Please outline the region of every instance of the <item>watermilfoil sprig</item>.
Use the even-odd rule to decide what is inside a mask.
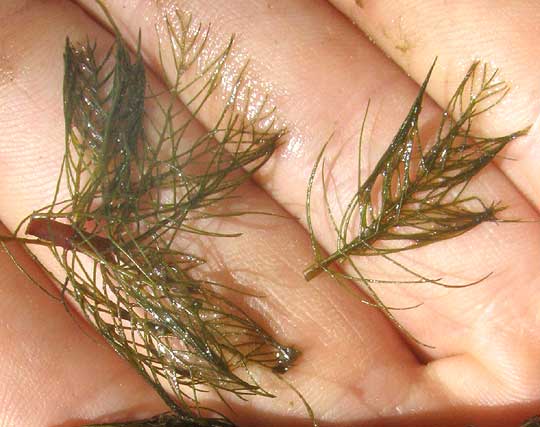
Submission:
[[[309,179],[307,197],[307,220],[315,261],[303,272],[307,281],[325,271],[337,280],[348,279],[361,285],[376,306],[383,310],[397,326],[402,328],[376,292],[374,285],[386,281],[366,276],[357,264],[359,257],[370,256],[381,257],[411,276],[410,282],[423,282],[450,287],[468,286],[477,282],[460,285],[449,285],[438,279],[426,277],[392,258],[393,254],[421,247],[458,236],[487,221],[500,221],[498,215],[505,207],[496,201],[486,201],[465,191],[471,179],[493,160],[508,143],[527,133],[528,129],[493,138],[474,135],[473,131],[475,118],[493,107],[502,100],[509,89],[505,82],[498,80],[497,71],[490,71],[488,66],[475,62],[470,67],[442,114],[439,126],[433,141],[427,145],[420,139],[419,120],[425,91],[435,63],[431,67],[407,116],[387,149],[382,155],[369,175],[363,181],[359,174],[357,190],[346,206],[340,219],[336,217],[329,205],[324,167],[324,149],[320,154]],[[313,186],[320,168],[322,171],[324,201],[336,237],[334,253],[324,256],[316,239],[311,217]],[[360,169],[363,126],[362,124],[358,163]]]
[[[177,57],[177,79],[159,92],[148,86],[139,40],[137,51],[132,55],[111,19],[116,35],[115,43],[100,60],[96,43],[73,44],[68,38],[65,48],[64,103],[66,148],[53,201],[24,220],[15,232],[15,237],[23,231],[36,238],[14,238],[23,243],[48,247],[66,277],[48,274],[59,286],[110,345],[147,380],[170,408],[170,412],[147,420],[106,425],[127,426],[231,426],[231,421],[201,405],[200,395],[211,391],[224,400],[229,393],[242,399],[255,395],[274,397],[256,381],[251,369],[254,365],[266,368],[277,374],[285,374],[299,354],[294,348],[279,343],[228,296],[240,290],[233,286],[202,279],[198,270],[206,261],[198,254],[194,254],[179,245],[178,238],[188,236],[235,237],[205,230],[204,224],[209,218],[244,214],[223,207],[226,201],[237,197],[235,192],[271,155],[285,132],[263,113],[246,118],[239,114],[234,90],[222,114],[211,128],[200,134],[195,114],[220,87],[223,68],[230,54],[233,40],[210,59],[194,80],[187,82],[182,77],[204,49],[209,33],[200,27],[185,29],[191,37],[183,38],[170,34],[176,45],[185,43]],[[192,114],[178,106],[177,95],[195,89],[189,104]],[[241,73],[233,84],[242,85]],[[3,246],[13,237],[3,237]]]

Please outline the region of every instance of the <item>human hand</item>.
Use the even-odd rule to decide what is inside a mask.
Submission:
[[[482,133],[490,135],[514,131],[534,122],[539,108],[533,79],[535,6],[513,5],[511,11],[485,2],[424,6],[407,3],[351,2],[233,2],[204,1],[184,2],[197,21],[211,22],[219,42],[236,33],[237,54],[250,57],[254,90],[268,91],[288,129],[287,140],[253,182],[242,187],[243,201],[251,210],[290,214],[301,219],[299,224],[285,218],[253,216],[221,221],[213,226],[222,231],[242,231],[242,238],[206,241],[212,264],[225,276],[268,297],[246,301],[282,340],[299,348],[304,354],[286,376],[312,406],[321,425],[510,426],[535,413],[540,394],[539,342],[535,340],[540,229],[537,223],[484,224],[463,236],[399,256],[401,261],[426,274],[462,284],[493,272],[482,284],[463,289],[441,289],[425,285],[381,285],[378,292],[388,305],[408,306],[423,301],[421,308],[394,313],[411,334],[436,347],[432,350],[405,342],[381,313],[363,303],[325,277],[306,284],[301,273],[312,257],[304,219],[306,183],[318,153],[333,133],[325,158],[340,165],[332,170],[333,185],[346,202],[356,187],[356,143],[367,100],[372,102],[365,143],[366,171],[374,164],[401,123],[419,87],[333,7],[339,7],[374,37],[384,51],[419,83],[436,55],[440,58],[427,91],[436,102],[426,101],[423,116],[428,129],[445,105],[473,58],[494,63],[513,88],[503,103],[477,121]],[[74,425],[90,422],[137,419],[167,410],[148,386],[102,342],[90,339],[70,318],[63,306],[41,293],[2,255],[2,326],[0,336],[3,344],[1,419],[4,425]],[[61,88],[63,69],[60,59],[66,35],[75,40],[96,39],[105,46],[112,41],[110,34],[72,2],[7,2],[2,5],[0,104],[3,130],[0,140],[2,222],[10,229],[35,209],[50,202],[64,148]],[[473,191],[485,200],[499,200],[509,207],[505,217],[536,219],[540,193],[534,145],[537,131],[534,125],[528,136],[511,144],[504,157],[486,168],[474,182]],[[241,425],[310,425],[304,409],[293,392],[263,373],[261,380],[279,398],[229,402],[236,412],[227,414]],[[154,2],[108,2],[109,9],[126,38],[134,42],[141,27],[143,52],[149,68],[158,71]],[[333,249],[332,235],[322,200],[313,206],[318,240],[328,251]],[[218,98],[200,115],[203,127],[222,107]],[[25,265],[41,284],[47,282],[28,258]],[[382,267],[371,261],[365,268],[384,279]],[[80,4],[97,11],[91,0]]]

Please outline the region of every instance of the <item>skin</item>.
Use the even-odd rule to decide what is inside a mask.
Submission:
[[[537,117],[540,111],[540,86],[535,65],[540,52],[539,35],[540,4],[530,1],[514,1],[510,10],[489,0],[445,2],[335,0],[255,1],[197,0],[178,3],[192,12],[197,21],[215,23],[213,30],[218,41],[237,33],[237,55],[249,55],[252,65],[252,82],[255,88],[268,87],[281,119],[288,123],[288,138],[267,166],[240,191],[250,210],[290,214],[299,221],[274,216],[216,220],[211,226],[223,232],[243,232],[242,238],[200,241],[219,279],[237,281],[268,297],[244,301],[279,338],[301,349],[304,355],[286,377],[309,401],[321,426],[512,426],[537,413],[540,400],[540,342],[537,338],[540,276],[540,179]],[[377,290],[388,306],[408,306],[423,302],[418,309],[394,312],[398,320],[415,336],[436,348],[430,349],[405,341],[382,314],[323,276],[306,284],[301,272],[313,260],[304,218],[306,183],[318,153],[333,133],[326,155],[337,197],[330,201],[335,210],[355,191],[357,138],[367,100],[372,102],[365,133],[363,171],[368,172],[399,126],[435,56],[438,60],[429,89],[423,115],[427,135],[473,58],[497,66],[513,90],[501,105],[478,120],[478,132],[489,136],[533,125],[529,135],[515,142],[473,181],[470,191],[487,201],[499,200],[508,207],[504,217],[532,219],[525,223],[484,224],[463,236],[403,255],[396,258],[422,273],[459,285],[493,272],[482,284],[464,289],[442,289],[427,285],[381,285]],[[64,306],[40,291],[15,267],[7,255],[0,252],[0,426],[68,426],[147,417],[167,410],[148,386],[73,313],[70,317]],[[75,40],[96,39],[105,46],[113,40],[93,2],[3,0],[0,5],[0,221],[11,230],[23,217],[50,201],[64,149],[61,88],[63,71],[61,57],[66,35]],[[309,418],[294,392],[268,374],[258,373],[260,379],[278,399],[230,400],[234,414],[218,402],[208,402],[242,425],[310,425]],[[141,27],[143,55],[152,74],[151,83],[159,86],[161,78],[156,56],[157,41],[152,20],[157,8],[154,1],[109,1],[110,12],[128,41],[134,41]],[[315,199],[312,212],[318,241],[327,250],[332,250],[334,239],[321,196]],[[29,257],[15,248],[18,258],[42,286],[55,291]],[[369,259],[365,264],[366,271],[379,278],[397,278],[386,266]],[[220,99],[212,99],[200,118],[202,127],[207,126],[222,107]],[[44,263],[50,262],[44,250],[35,253]],[[378,44],[369,43],[364,31]]]

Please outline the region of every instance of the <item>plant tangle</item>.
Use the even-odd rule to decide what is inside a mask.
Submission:
[[[259,385],[251,374],[250,366],[254,364],[271,369],[278,374],[286,372],[298,355],[296,349],[279,344],[224,293],[232,291],[222,284],[199,278],[197,270],[206,260],[179,248],[177,236],[221,236],[206,231],[201,223],[211,217],[241,215],[218,208],[219,203],[236,197],[234,193],[272,154],[284,133],[263,113],[244,120],[235,110],[238,106],[233,92],[222,115],[206,133],[194,138],[191,129],[197,125],[195,115],[221,84],[222,70],[229,56],[233,40],[188,82],[183,76],[205,47],[209,32],[201,27],[191,28],[191,19],[177,15],[189,28],[189,40],[171,32],[171,42],[183,49],[184,56],[176,55],[178,78],[163,91],[154,91],[148,86],[139,44],[133,59],[117,29],[115,43],[100,61],[95,43],[73,44],[68,38],[65,49],[64,106],[66,137],[66,148],[54,199],[51,204],[35,212],[21,224],[15,234],[26,224],[26,233],[37,238],[22,241],[48,247],[65,274],[65,279],[50,275],[73,300],[109,344],[149,382],[170,408],[170,412],[147,420],[114,425],[161,426],[228,426],[232,423],[222,416],[205,418],[210,410],[200,405],[199,396],[211,390],[224,400],[224,391],[244,399],[253,395],[273,397]],[[194,115],[188,114],[177,106],[177,95],[188,90],[195,94],[189,103]],[[240,74],[235,84],[242,85]]]

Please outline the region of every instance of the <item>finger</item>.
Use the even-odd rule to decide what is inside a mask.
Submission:
[[[371,114],[364,133],[369,145],[363,166],[367,173],[386,147],[405,116],[418,88],[335,10],[325,4],[299,1],[275,4],[250,2],[232,7],[229,2],[199,1],[184,5],[197,22],[220,22],[216,44],[235,31],[238,51],[250,55],[252,68],[251,91],[272,87],[273,99],[283,120],[290,124],[289,141],[258,179],[279,203],[299,218],[304,216],[306,184],[313,165],[324,143],[333,135],[325,156],[330,165],[340,156],[339,165],[332,170],[333,184],[342,199],[332,201],[332,209],[337,213],[356,190],[356,144],[365,104],[372,98]],[[540,347],[532,340],[519,349],[514,346],[514,328],[534,324],[534,315],[516,315],[533,298],[532,291],[538,283],[537,257],[540,245],[537,223],[507,225],[486,224],[458,239],[439,244],[414,253],[413,268],[431,277],[443,276],[458,283],[469,282],[493,271],[493,275],[481,285],[464,290],[443,290],[424,285],[413,288],[394,286],[377,288],[378,292],[389,305],[407,305],[424,301],[424,307],[395,314],[404,326],[423,341],[436,346],[435,350],[427,352],[430,359],[440,359],[430,365],[431,373],[445,379],[448,390],[476,402],[498,382],[500,392],[492,403],[508,402],[521,396],[537,397],[536,387],[525,378],[538,378],[536,367],[528,363],[530,354],[540,353]],[[146,35],[143,42],[146,58],[159,70],[156,37],[152,38],[156,16],[161,13],[148,4],[110,3],[110,10],[122,29],[134,36],[139,26]],[[501,172],[488,166],[477,180],[473,191],[485,201],[498,200],[511,207],[507,214],[520,218],[534,218],[536,213]],[[320,185],[313,191],[320,196],[313,204],[312,214],[316,221],[316,237],[328,251],[334,250],[333,230],[327,218]],[[424,108],[425,125],[423,131],[429,134],[442,111],[427,99]],[[200,115],[203,122],[211,123],[221,101],[216,101]],[[372,265],[377,278],[392,279],[383,268]],[[469,369],[465,379],[456,372],[465,366]],[[287,34],[287,40],[276,40],[276,34]],[[508,331],[500,328],[502,318],[509,327]],[[511,288],[517,276],[520,284]],[[462,320],[464,310],[467,315],[466,322]]]
[[[358,307],[345,291],[334,288],[325,279],[313,284],[304,283],[298,266],[309,262],[309,244],[303,230],[291,220],[275,217],[255,217],[251,219],[225,219],[212,225],[221,231],[243,232],[242,238],[216,240],[211,246],[203,239],[193,244],[206,245],[211,262],[236,282],[251,287],[268,298],[249,301],[257,310],[264,309],[264,317],[278,336],[298,345],[304,354],[303,363],[286,375],[316,408],[318,417],[336,422],[370,418],[384,406],[383,391],[389,387],[394,391],[387,399],[399,401],[413,382],[418,383],[420,397],[426,393],[438,395],[430,402],[428,411],[446,401],[442,387],[434,391],[423,386],[417,363],[379,313],[367,307]],[[51,52],[61,57],[66,34],[74,41],[97,38],[99,45],[107,46],[113,39],[81,12],[69,4],[59,3],[44,5],[37,2],[10,18],[2,39],[10,41],[9,65],[14,70],[13,79],[2,88],[2,114],[6,131],[0,137],[1,161],[6,173],[0,179],[0,183],[5,190],[0,196],[3,220],[12,228],[28,213],[50,202],[63,155],[63,131],[61,101],[62,64]],[[252,419],[255,410],[262,411],[261,422],[277,419],[280,414],[288,413],[288,419],[307,419],[302,406],[287,387],[270,384],[270,391],[278,390],[280,399],[249,402],[230,401],[237,411],[230,416],[240,420]],[[252,210],[284,214],[263,192],[249,184],[242,189],[244,201]],[[333,362],[337,354],[355,361],[345,368]],[[414,408],[416,396],[403,404]],[[359,387],[363,392],[350,394],[351,387]],[[43,262],[51,262],[40,252]],[[44,64],[44,51],[50,59]],[[372,369],[375,360],[381,367]],[[293,410],[290,401],[295,402]]]
[[[539,31],[537,23],[540,17],[540,5],[536,2],[524,0],[505,5],[485,0],[472,2],[462,1],[449,3],[442,1],[426,3],[407,0],[395,2],[391,1],[378,1],[332,0],[333,4],[349,17],[374,40],[376,44],[418,82],[423,80],[426,70],[437,56],[438,60],[428,91],[431,97],[441,106],[447,105],[455,87],[459,84],[471,60],[478,60],[500,69],[500,77],[509,83],[511,90],[500,107],[478,119],[478,127],[484,135],[499,135],[534,125],[528,137],[510,145],[504,156],[497,160],[501,169],[531,201],[536,209],[540,209],[540,173],[537,166],[540,159],[540,151],[536,142],[540,133],[538,122],[540,110],[540,83],[535,75],[540,48],[537,42]]]

